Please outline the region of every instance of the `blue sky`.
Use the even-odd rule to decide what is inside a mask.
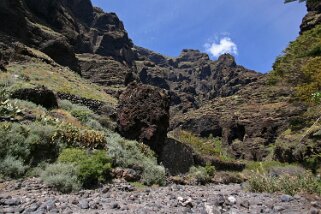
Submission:
[[[178,56],[183,48],[199,49],[203,52],[208,52],[212,59],[216,59],[218,55],[224,52],[229,52],[235,55],[238,63],[248,68],[263,72],[269,71],[275,59],[289,43],[297,37],[299,33],[299,26],[306,11],[305,5],[296,2],[284,5],[282,0],[92,0],[93,4],[102,8],[107,12],[116,12],[119,17],[124,23],[126,29],[130,37],[136,45],[144,47],[168,56]]]

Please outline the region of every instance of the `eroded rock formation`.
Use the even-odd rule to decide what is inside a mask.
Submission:
[[[137,140],[149,146],[159,155],[161,153],[167,133],[167,131],[169,124],[169,109],[170,99],[166,91],[152,86],[137,84],[133,83],[120,95],[118,110],[118,130],[121,135],[129,139]]]

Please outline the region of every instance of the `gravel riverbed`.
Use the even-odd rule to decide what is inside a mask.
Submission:
[[[9,181],[0,183],[0,213],[32,213],[36,214],[47,213],[62,213],[66,214],[73,213],[133,213],[141,214],[160,213],[185,213],[216,214],[227,213],[231,214],[256,213],[319,214],[321,213],[321,202],[319,197],[309,198],[297,195],[292,197],[288,195],[280,194],[252,193],[243,190],[242,185],[237,184],[223,185],[187,186],[178,185],[174,184],[163,187],[135,187],[128,183],[119,181],[112,184],[106,185],[94,190],[84,190],[77,193],[67,194],[62,194],[47,187],[38,179],[34,178],[18,181]]]

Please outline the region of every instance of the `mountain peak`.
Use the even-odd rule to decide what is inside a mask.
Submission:
[[[198,61],[202,59],[203,60],[209,60],[209,56],[205,53],[200,52],[199,50],[191,49],[183,49],[181,53],[177,59],[180,61],[189,61],[193,62]]]
[[[234,56],[233,56],[230,54],[227,53],[222,55],[218,58],[217,62],[220,64],[221,64],[225,65],[229,67],[233,67],[237,66]]]

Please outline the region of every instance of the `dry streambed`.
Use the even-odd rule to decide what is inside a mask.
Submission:
[[[120,182],[104,186],[95,190],[84,190],[74,194],[63,195],[43,185],[38,179],[26,179],[28,180],[4,182],[0,183],[0,213],[89,213],[144,213],[148,214],[153,213],[201,213],[208,214],[233,213],[237,214],[248,213],[275,213],[302,214],[307,213],[316,214],[321,213],[321,203],[320,198],[308,199],[297,195],[293,197],[287,195],[275,194],[264,194],[250,193],[242,190],[242,186],[237,184],[225,185],[189,186],[174,185],[169,185],[165,187],[142,187],[136,188],[128,183]]]

